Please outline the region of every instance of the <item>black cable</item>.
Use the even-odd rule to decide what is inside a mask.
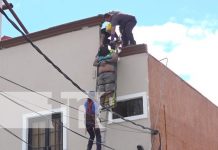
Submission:
[[[6,18],[15,28],[16,29],[21,33],[26,40],[28,42],[34,47],[37,52],[43,56],[46,60],[47,61],[60,73],[69,81],[78,89],[82,92],[88,96],[89,96],[85,90],[83,89],[76,83],[66,74],[55,64],[51,61],[51,59],[46,56],[32,41],[28,38],[24,32],[20,30],[18,26],[12,21],[2,9],[0,9],[1,12]],[[143,126],[132,121],[125,119],[124,117],[117,113],[110,110],[110,109],[103,107],[104,108],[108,111],[109,111],[119,117],[123,120],[131,123],[142,128],[142,129],[146,129],[151,131],[151,134],[156,134],[160,131],[146,127]]]
[[[151,134],[155,135],[159,133],[159,131],[151,128],[146,127],[142,126],[144,125],[138,124],[130,120],[126,119],[122,116],[119,114],[115,112],[113,112],[108,108],[105,108],[106,110],[111,112],[115,115],[122,119],[123,120],[127,122],[131,123],[136,126],[143,128],[141,129],[146,129],[151,131]]]
[[[32,144],[29,144],[29,143],[18,136],[7,128],[0,124],[0,128],[1,128],[16,138],[27,145],[29,147],[34,148],[32,149],[37,148],[45,148],[43,147],[37,147],[39,146],[35,147],[37,146],[32,146]]]
[[[6,132],[10,133],[10,134],[24,143],[28,146],[33,147],[33,146],[21,138],[11,131],[2,125],[0,123],[0,127],[6,131]]]
[[[59,72],[68,80],[77,88],[85,94],[87,95],[87,92],[84,90],[76,83],[66,74],[55,64],[51,61],[51,59],[44,54],[38,47],[39,46],[37,46],[31,41],[29,37],[27,37],[25,33],[12,21],[2,9],[0,9],[0,11],[13,26],[13,27],[21,33],[27,42],[28,42],[34,47],[37,52],[43,56],[46,60],[47,61]]]
[[[31,145],[33,144],[30,144],[18,136],[7,128],[0,124],[0,127],[7,132],[19,140],[24,143],[29,147],[33,148],[34,149],[39,148],[43,148],[45,147],[33,146]]]
[[[36,104],[31,103],[20,99],[18,100],[21,101],[36,107],[49,111],[52,113],[56,113],[56,111],[51,110],[44,107],[40,106]],[[68,115],[64,115],[62,116],[67,117],[73,120],[79,120],[76,118],[72,117]],[[1,91],[1,93],[4,93],[6,95],[8,95],[15,98],[15,99],[19,99],[17,97],[9,95],[8,93],[6,94],[6,93]]]
[[[148,133],[143,130],[138,129],[123,125],[118,123],[113,123],[116,124],[117,124],[124,127],[134,130],[135,130],[137,131],[123,130],[110,127],[106,126],[108,127],[105,127],[113,130],[116,130],[126,132],[140,133],[145,134],[143,133]],[[58,113],[55,111],[53,111],[44,107],[40,106],[36,104],[31,103],[23,100],[19,99],[18,98],[8,94],[8,93],[6,94],[5,92],[1,92],[4,93],[6,95],[13,97],[18,100],[26,103],[39,108],[43,109],[52,113]],[[62,116],[67,117],[73,120],[75,120],[83,122],[85,120],[83,120],[69,116],[70,115],[64,115]],[[93,123],[89,123],[87,124],[94,125],[94,123]]]
[[[55,99],[49,97],[33,90],[25,86],[11,80],[0,75],[0,78],[6,81],[16,85],[22,88],[32,92],[46,98],[58,103],[70,108],[74,109],[75,110],[80,111],[84,113],[84,111],[79,110],[79,109],[69,105],[67,105]],[[135,128],[134,128],[127,126],[123,125],[119,123],[114,122],[114,124],[118,124],[117,125],[125,127],[131,129],[142,132],[143,132],[145,131]],[[109,121],[107,120],[102,120],[102,118],[100,118],[102,122],[103,121]]]
[[[2,93],[0,90],[0,95],[4,97],[10,101],[23,108],[25,108],[25,109],[35,113],[44,118],[48,120],[51,120],[51,118],[47,117],[46,116],[41,114],[42,113],[38,113],[38,112],[31,109],[19,103],[14,100],[3,94]],[[60,125],[62,127],[75,134],[79,136],[88,140],[92,140],[83,135],[65,126],[64,126],[62,122],[61,123],[61,124],[57,122],[54,122]],[[114,150],[114,148],[108,146],[102,143],[100,143],[98,144],[102,144],[101,145],[112,150]],[[99,143],[97,141],[96,140],[96,143]]]
[[[13,81],[0,75],[0,79],[1,78],[7,81],[20,87],[27,90],[39,95],[43,97],[51,100],[55,102],[63,105],[70,108],[75,110],[80,111],[79,109],[70,105],[67,105],[64,103],[55,99],[49,97],[40,93],[33,90],[27,87]]]
[[[28,38],[24,32],[20,30],[18,26],[10,19],[2,9],[0,9],[1,12],[6,18],[23,36],[37,51],[40,54],[57,70],[59,72],[68,80],[77,88],[82,92],[87,95],[89,96],[85,90],[84,90],[76,83],[66,74],[55,64],[51,61],[51,59],[44,54],[32,41]],[[151,128],[145,127],[132,121],[125,119],[124,117],[117,113],[110,110],[111,109],[106,108],[106,110],[111,112],[122,119],[123,120],[131,123],[142,128],[142,129],[146,129],[151,131],[152,132],[150,133],[155,135],[159,133],[160,135],[159,131]]]

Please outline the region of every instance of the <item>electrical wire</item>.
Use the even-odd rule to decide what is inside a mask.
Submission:
[[[0,128],[1,128],[6,131],[6,132],[10,134],[19,140],[27,145],[27,146],[32,148],[33,149],[39,148],[43,148],[45,147],[34,146],[26,141],[24,140],[20,137],[11,131],[7,128],[0,124]]]
[[[167,67],[168,63],[168,58],[166,57],[164,58],[163,58],[159,60],[160,62],[164,60],[166,60],[166,64],[165,64]]]
[[[28,36],[27,38],[27,35],[16,25],[17,24],[13,22],[1,8],[0,7],[0,11],[12,25],[15,29],[21,33],[25,40],[31,44],[37,52],[45,58],[47,62],[48,62],[60,73],[69,81],[78,89],[84,93],[84,94],[88,95],[86,91],[84,90],[76,83],[66,74],[55,64],[53,63],[51,59],[44,54],[39,48],[39,47],[34,44]]]
[[[107,126],[106,128],[118,131],[125,132],[139,133],[143,134],[145,133],[149,133],[143,130],[138,129],[123,125],[120,126],[122,126],[127,128],[132,129],[130,132],[130,130],[119,129],[111,127],[109,127]],[[57,112],[46,108],[30,102],[24,101],[26,100],[21,100],[21,99],[16,97],[12,95],[7,93],[7,95],[5,92],[1,92],[4,94],[8,96],[9,98],[9,96],[14,98],[15,99],[23,102],[27,104],[30,104],[31,105],[39,108],[50,112],[51,113],[57,113]],[[72,117],[68,115],[64,115],[63,113],[63,116],[70,119],[79,121],[80,122],[84,122],[84,120]],[[94,124],[92,123],[88,123],[92,125]],[[134,130],[137,130],[135,131],[131,131]],[[116,124],[115,122],[114,124]],[[119,125],[121,124],[117,124]]]
[[[33,90],[27,87],[13,81],[7,78],[0,75],[0,79],[1,78],[4,80],[9,82],[22,88],[29,91],[41,96],[48,99],[60,104],[61,104],[72,109],[79,111],[82,111],[77,108],[70,105],[66,105],[66,104],[53,98],[51,98],[47,96]]]
[[[2,125],[0,123],[0,127],[7,132],[13,136],[21,141],[27,145],[31,147],[33,147],[33,146],[21,138],[11,131]]]
[[[66,74],[55,64],[53,63],[51,59],[44,54],[35,44],[31,41],[29,37],[27,37],[25,33],[12,21],[2,9],[0,9],[0,11],[6,18],[14,27],[17,30],[21,33],[26,41],[30,43],[35,50],[45,58],[47,62],[48,62],[61,74],[69,81],[79,90],[88,96],[89,96],[87,92],[83,89],[76,83]],[[141,125],[129,120],[124,118],[124,117],[117,113],[110,110],[110,109],[105,107],[106,110],[109,111],[123,120],[127,122],[129,122],[136,126],[143,128],[141,129],[146,129],[151,131],[151,134],[155,135],[158,134],[159,131],[151,128],[145,127]]]
[[[35,113],[40,116],[48,120],[52,121],[51,118],[47,117],[48,116],[43,115],[40,113],[38,113],[38,112],[31,109],[27,107],[22,104],[21,104],[18,102],[3,94],[2,93],[4,92],[0,91],[0,95],[7,99],[13,103],[23,108],[25,108],[25,109]],[[54,122],[58,124],[69,131],[85,139],[90,140],[92,140],[83,135],[63,125],[62,121],[60,125],[58,122]],[[115,149],[102,143],[100,143],[96,141],[96,143],[100,144],[105,147],[112,150],[116,150]]]
[[[83,111],[78,109],[78,108],[68,105],[66,105],[66,104],[59,101],[53,98],[51,98],[47,96],[33,90],[25,86],[18,83],[7,78],[0,75],[0,78],[4,80],[20,87],[24,89],[34,93],[50,100],[63,105],[70,108],[74,110],[81,111],[79,112],[86,113]],[[120,123],[113,122],[113,124],[114,124],[127,128],[135,130],[141,132],[148,133],[150,132],[146,132],[146,131],[131,127],[130,127],[126,125],[124,125]],[[106,120],[102,118],[98,118],[102,121],[100,122],[106,122],[110,120]]]
[[[31,105],[39,108],[42,109],[46,110],[52,113],[56,113],[56,111],[51,110],[47,108],[43,107],[33,103],[25,101],[26,100],[21,100],[21,99],[11,95],[12,94],[9,94],[5,92],[0,92],[11,97],[13,97],[13,98],[23,102]],[[73,120],[79,120],[76,118],[72,117],[68,115],[64,115],[63,113],[63,116],[69,118]]]

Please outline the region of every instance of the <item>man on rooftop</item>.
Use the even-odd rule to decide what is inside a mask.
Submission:
[[[132,31],[135,26],[137,22],[135,16],[134,16],[127,14],[122,13],[115,11],[111,11],[113,12],[106,13],[104,16],[104,20],[111,23],[112,27],[111,32],[111,42],[114,42],[115,32],[116,26],[118,25],[120,26],[120,30],[122,41],[123,42],[122,47],[125,47],[129,45],[136,45],[136,41],[135,41],[133,36]]]

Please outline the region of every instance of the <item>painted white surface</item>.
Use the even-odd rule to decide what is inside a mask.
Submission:
[[[56,70],[39,54],[34,49],[30,44],[27,43],[0,50],[0,75],[38,92],[50,92],[53,99],[59,100],[68,105],[78,107],[81,105],[79,101],[61,99],[61,92],[76,92],[80,91],[76,88],[68,81]],[[96,79],[93,79],[93,73],[96,68],[92,66],[96,54],[98,50],[99,40],[99,26],[95,26],[91,27],[88,27],[75,31],[44,39],[34,42],[43,52],[71,78],[83,88],[87,91],[94,90],[96,83]],[[32,113],[8,102],[4,105],[0,105],[10,112],[11,116],[10,118],[2,112],[4,118],[0,121],[6,121],[6,123],[11,120],[22,125],[18,128],[10,128],[16,135],[26,140],[26,134],[22,128],[23,120],[23,115]],[[23,150],[25,148],[22,142],[6,132],[0,129],[0,141],[1,149],[10,149]],[[85,149],[87,139],[82,138],[75,134],[68,131],[65,134],[66,139],[64,139],[65,145],[64,149]],[[29,92],[0,78],[0,91],[11,92]],[[70,119],[69,121],[65,121],[71,129],[85,136],[84,129],[79,129],[78,124],[78,120],[74,120]],[[47,104],[51,110],[63,109],[61,105],[49,100]],[[74,117],[74,114],[78,115],[78,111],[73,110],[69,110],[69,116]],[[37,104],[38,100],[39,99],[30,99],[34,97],[30,97],[27,101]],[[0,103],[2,103],[4,99],[0,96]],[[35,109],[39,112],[43,113],[42,109]],[[42,103],[38,103],[39,105],[43,107]],[[8,142],[13,143],[15,144],[8,144]],[[19,102],[19,99],[15,99]]]

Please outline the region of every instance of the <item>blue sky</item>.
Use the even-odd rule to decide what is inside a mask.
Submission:
[[[138,21],[138,25],[147,25],[162,24],[170,20],[181,23],[184,23],[184,18],[189,18],[197,20],[200,20],[208,18],[218,18],[218,8],[217,10],[218,1],[214,0],[182,0],[178,1],[172,0],[153,0],[148,1],[142,0],[138,1],[128,0],[112,0],[108,1],[102,0],[91,0],[93,1],[83,0],[78,1],[70,0],[9,0],[7,1],[13,3],[15,11],[23,23],[30,32],[34,32],[40,30],[65,23],[94,16],[100,14],[113,10],[118,10],[123,12],[132,14],[136,16]],[[4,18],[3,20],[3,27],[2,31],[4,35],[16,36],[19,35],[7,22]]]
[[[218,63],[217,55],[218,55],[218,1],[216,0],[182,0],[178,1],[172,0],[152,0],[148,1],[142,0],[91,0],[93,1],[85,0],[76,1],[70,0],[9,0],[7,1],[13,3],[15,11],[29,32],[34,32],[77,20],[83,19],[105,13],[112,10],[117,10],[122,12],[131,14],[136,16],[138,22],[137,25],[133,31],[137,43],[146,43],[148,47],[148,52],[157,59],[168,58],[168,63],[167,67],[178,75],[215,104],[218,105],[218,95],[217,91],[218,79],[218,72],[216,70]],[[2,30],[3,34],[14,37],[20,35],[3,17],[3,26]],[[10,14],[8,10],[6,14]]]

